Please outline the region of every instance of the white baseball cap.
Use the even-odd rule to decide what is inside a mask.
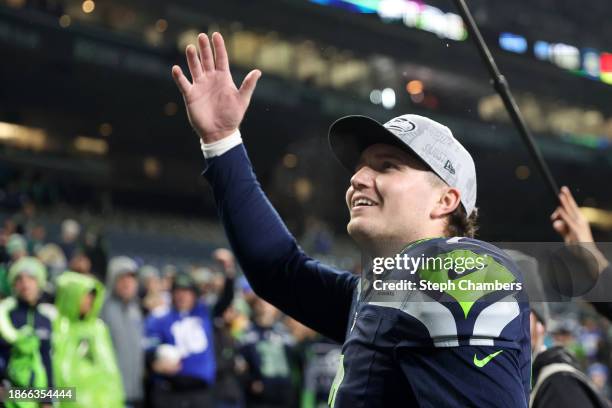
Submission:
[[[450,186],[459,189],[461,196],[461,203],[469,216],[475,208],[477,187],[474,161],[469,153],[455,138],[449,128],[426,117],[412,114],[407,114],[389,120],[384,125],[369,117],[356,115],[348,116],[339,119],[331,125],[328,136],[331,149],[342,165],[350,171],[354,171],[362,153],[368,146],[379,143],[392,145],[414,153],[436,174]]]

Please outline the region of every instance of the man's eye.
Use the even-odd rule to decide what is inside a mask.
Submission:
[[[387,169],[397,168],[397,166],[392,162],[388,161],[384,161],[382,164],[382,168],[386,170]]]

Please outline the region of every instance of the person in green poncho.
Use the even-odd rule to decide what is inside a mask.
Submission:
[[[27,247],[27,241],[20,234],[13,234],[9,236],[5,247],[6,255],[8,255],[8,259],[5,259],[4,262],[0,263],[0,295],[7,297],[11,295],[11,285],[8,276],[10,266],[22,258],[28,256]]]
[[[56,314],[53,305],[41,302],[42,289],[46,283],[46,271],[44,266],[38,259],[31,257],[23,257],[12,264],[7,275],[7,281],[12,291],[13,295],[0,302],[0,360],[3,364],[2,376],[11,388],[45,388],[53,386],[53,377],[51,367],[51,347],[52,321]],[[4,404],[9,408],[28,408],[48,407],[52,405],[23,401],[8,401]]]
[[[56,306],[59,314],[53,325],[53,369],[56,387],[75,387],[76,402],[59,403],[58,407],[78,408],[103,407],[108,408],[123,407],[124,398],[121,378],[107,325],[98,316],[104,300],[104,286],[94,278],[73,272],[67,271],[57,278]]]

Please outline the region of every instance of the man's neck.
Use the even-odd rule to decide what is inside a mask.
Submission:
[[[380,241],[369,246],[369,249],[364,250],[366,254],[372,257],[392,257],[404,251],[405,249],[422,241],[444,236],[440,234],[436,235],[422,236],[418,238],[407,238],[406,240],[398,241]]]

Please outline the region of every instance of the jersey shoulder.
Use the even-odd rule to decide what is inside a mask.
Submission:
[[[488,266],[505,268],[519,279],[522,275],[518,266],[511,256],[500,248],[490,243],[473,238],[461,237],[445,237],[426,240],[417,243],[405,249],[403,253],[413,257],[442,257],[483,258]]]
[[[407,247],[405,251],[415,251],[432,250],[441,253],[446,253],[457,249],[471,250],[477,253],[485,253],[495,255],[509,259],[508,255],[500,248],[490,243],[473,238],[463,237],[441,237],[421,241],[411,246]]]

